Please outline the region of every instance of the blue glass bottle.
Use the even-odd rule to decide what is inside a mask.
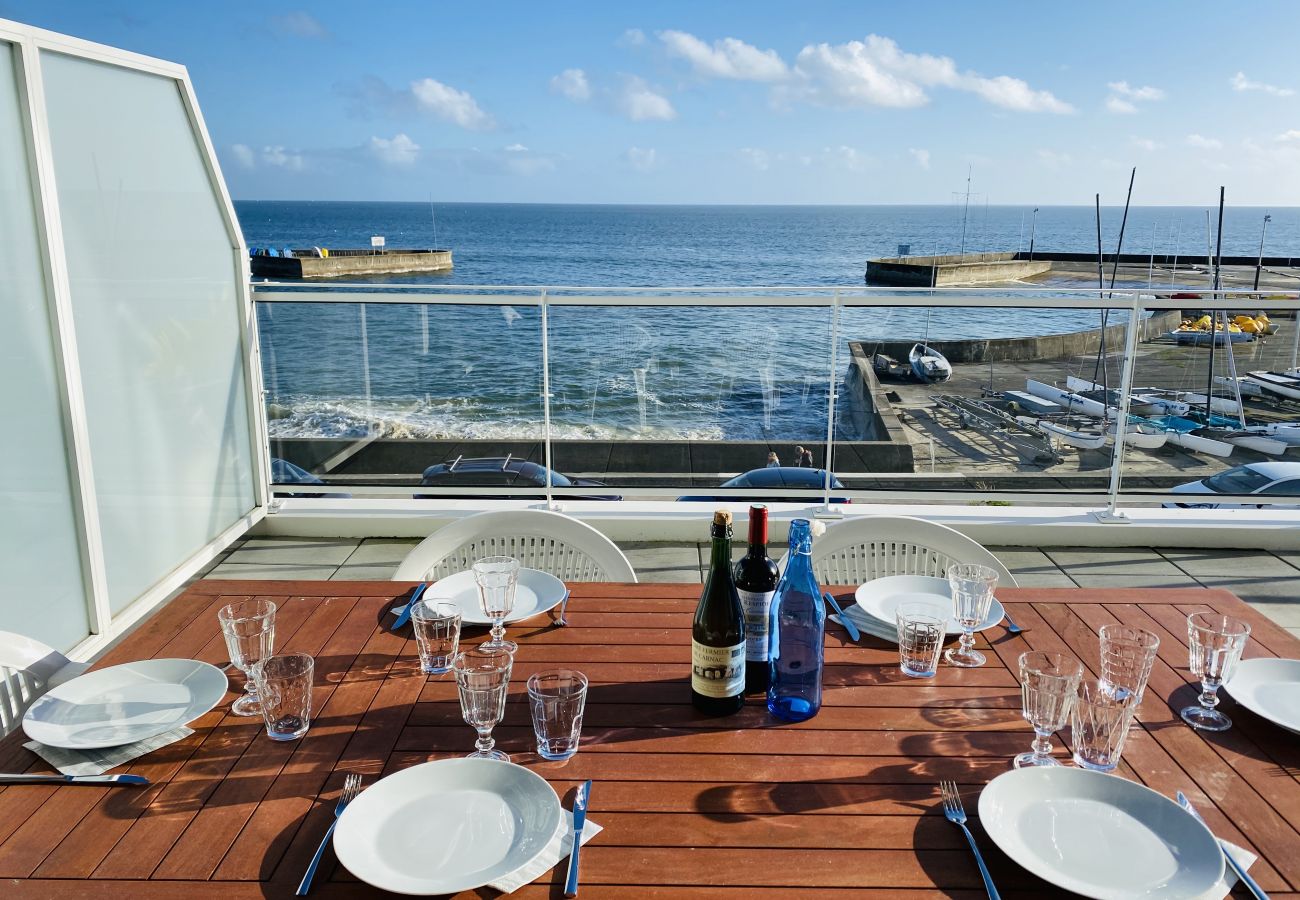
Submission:
[[[767,698],[768,711],[778,718],[789,721],[803,721],[815,716],[820,709],[824,660],[825,607],[811,563],[812,540],[810,522],[805,519],[794,519],[791,524],[789,534],[789,555],[771,604],[770,617],[770,680]]]

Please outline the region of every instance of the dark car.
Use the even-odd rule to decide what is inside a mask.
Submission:
[[[281,484],[325,485],[324,481],[299,466],[279,458],[271,458],[271,479],[274,484]],[[273,496],[292,498],[339,498],[350,499],[352,494],[346,493],[299,492],[288,492],[276,491]]]
[[[499,487],[542,488],[546,487],[547,467],[522,459],[508,457],[469,458],[459,457],[453,461],[429,466],[424,472],[421,481],[421,486],[473,487],[478,488]],[[558,472],[551,471],[551,485],[557,488],[582,487],[604,487],[603,482],[591,479],[572,479]],[[611,501],[620,500],[620,496],[605,495],[595,496],[581,495],[571,499]],[[452,498],[465,495],[445,495],[422,493],[414,495],[416,499]],[[482,499],[513,499],[508,495],[496,496],[477,494]]]
[[[781,488],[806,488],[818,492],[814,494],[793,496],[775,496],[765,499],[771,502],[817,502],[822,501],[826,475],[826,470],[786,466],[753,469],[721,483],[720,488],[753,488],[758,489]],[[750,498],[734,496],[678,496],[678,501],[721,502],[735,502]],[[844,490],[844,485],[832,474],[830,484],[833,489]],[[840,504],[851,503],[848,497],[832,497],[830,502]]]

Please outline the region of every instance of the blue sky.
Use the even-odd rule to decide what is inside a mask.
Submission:
[[[91,0],[0,0],[0,16],[183,63],[188,67],[233,195],[238,199],[332,199],[539,202],[804,203],[949,203],[972,167],[975,191],[992,203],[1086,204],[1101,190],[1104,202],[1121,203],[1130,165],[1139,167],[1135,203],[1210,205],[1224,183],[1232,205],[1300,206],[1300,3],[1284,0],[1231,7],[1220,2],[1050,3],[525,3],[222,3]]]

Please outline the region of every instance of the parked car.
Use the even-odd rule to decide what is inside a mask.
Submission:
[[[1300,503],[1300,462],[1265,461],[1246,464],[1223,471],[1204,479],[1179,485],[1170,489],[1173,493],[1191,495],[1235,494],[1242,495],[1256,495],[1262,498],[1290,498],[1291,503]],[[1265,502],[1256,503],[1242,502],[1221,503],[1215,502],[1197,502],[1190,500],[1186,502],[1179,501],[1162,503],[1165,508],[1264,508],[1275,504]]]
[[[435,464],[425,469],[421,481],[421,486],[474,487],[481,488],[494,487],[545,488],[547,467],[508,455],[503,457],[470,458],[458,457],[454,461]],[[593,479],[571,478],[552,470],[551,483],[553,487],[605,487],[604,483]],[[571,499],[611,501],[620,500],[622,496],[604,495],[594,496],[582,495]],[[414,495],[416,499],[453,498],[460,495],[422,493]],[[509,495],[494,496],[475,495],[485,499],[512,499]]]
[[[324,481],[299,466],[279,458],[271,458],[271,478],[273,483],[283,484],[325,485]],[[275,491],[273,496],[291,498],[351,498],[351,493],[317,492],[289,492]]]
[[[822,501],[826,470],[786,466],[753,469],[721,483],[720,488],[752,488],[759,489],[782,488],[806,488],[817,492],[809,495],[761,497],[755,499],[771,502],[818,502]],[[676,499],[686,502],[734,502],[748,498],[734,496],[683,496]],[[831,485],[832,489],[845,490],[844,485],[832,474]],[[831,497],[831,503],[843,504],[852,502],[848,497]]]

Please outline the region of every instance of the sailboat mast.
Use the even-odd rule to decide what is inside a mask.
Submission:
[[[1211,309],[1210,347],[1207,377],[1206,422],[1208,426],[1211,422],[1215,348],[1217,343],[1217,310]],[[1211,272],[1215,272],[1212,246],[1212,239],[1210,211],[1206,211],[1207,267]],[[1215,273],[1212,282],[1213,290],[1218,291],[1218,279]],[[1222,209],[1224,189],[1221,185],[1220,209]]]
[[[961,239],[959,255],[963,258],[966,244],[966,239],[967,223],[969,210],[970,190],[972,166],[968,166],[968,175],[963,214],[962,225]]]

